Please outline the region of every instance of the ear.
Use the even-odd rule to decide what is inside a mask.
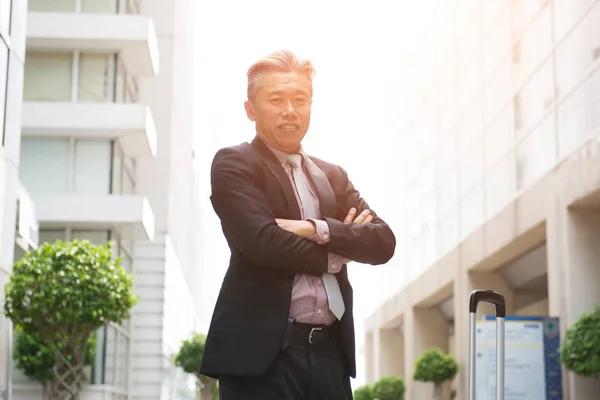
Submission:
[[[244,104],[244,106],[247,116],[250,121],[255,121],[255,117],[253,107],[250,101],[245,101]]]

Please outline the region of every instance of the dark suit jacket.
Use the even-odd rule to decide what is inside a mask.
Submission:
[[[212,205],[221,221],[223,231],[231,252],[230,263],[217,300],[208,334],[200,372],[205,375],[218,378],[219,375],[258,376],[266,372],[277,355],[289,312],[293,282],[296,274],[322,275],[328,268],[328,252],[335,253],[358,262],[375,265],[386,263],[393,255],[396,243],[394,234],[385,222],[371,209],[374,219],[370,224],[346,224],[342,222],[351,207],[356,207],[359,212],[370,207],[355,189],[342,168],[313,157],[307,168],[319,197],[321,213],[330,230],[330,242],[326,245],[319,245],[278,227],[275,218],[301,219],[300,210],[289,179],[277,158],[260,139],[255,138],[252,142],[219,150],[214,158],[211,171]],[[356,377],[353,307],[353,293],[345,267],[336,274],[347,310],[339,323],[349,376]],[[313,175],[323,173],[327,179],[318,179]]]

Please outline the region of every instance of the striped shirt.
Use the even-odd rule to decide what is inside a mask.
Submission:
[[[292,290],[290,310],[290,317],[295,318],[296,322],[319,325],[321,324],[328,325],[338,320],[335,316],[329,309],[327,294],[321,277],[304,274],[297,274],[295,278]],[[292,169],[287,163],[287,158],[289,154],[266,144],[269,148],[278,159],[282,165],[292,185],[301,213],[302,219],[304,219],[304,213],[300,198],[294,181]],[[325,221],[318,219],[307,219],[315,223],[317,233],[309,239],[321,244],[326,244],[329,240],[329,229],[328,225]],[[340,272],[342,265],[342,257],[333,253],[329,253],[328,258],[328,272],[333,273]],[[315,208],[319,210],[319,200],[309,176],[305,170],[305,175],[309,183],[309,188],[312,198],[315,203]],[[305,159],[306,155],[301,148],[299,153]],[[318,217],[321,218],[320,211]]]

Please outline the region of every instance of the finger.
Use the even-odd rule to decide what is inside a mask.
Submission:
[[[368,223],[372,222],[373,218],[373,216],[372,215],[368,215],[364,222],[364,223]]]
[[[364,223],[366,219],[369,215],[370,214],[370,210],[366,209],[354,220],[354,224],[355,223],[361,224]]]
[[[356,210],[353,206],[349,211],[346,217],[343,222],[346,224],[349,223],[351,223],[353,219],[355,214],[356,214]]]

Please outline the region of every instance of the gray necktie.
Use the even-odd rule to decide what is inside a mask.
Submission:
[[[293,154],[288,156],[288,163],[292,168],[294,180],[302,206],[304,213],[304,218],[317,218],[318,214],[315,202],[310,192],[309,185],[306,176],[302,167],[302,155],[298,154]],[[334,275],[330,273],[324,273],[322,277],[323,283],[325,287],[328,298],[329,308],[339,321],[344,314],[345,308],[338,282]]]

